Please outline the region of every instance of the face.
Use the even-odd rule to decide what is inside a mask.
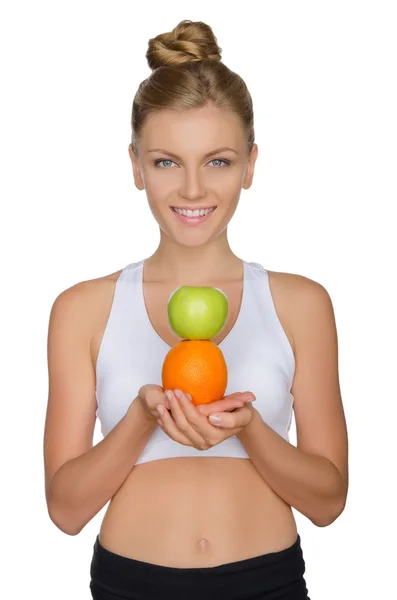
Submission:
[[[136,188],[145,190],[151,211],[163,234],[183,245],[194,246],[203,244],[217,237],[225,230],[237,207],[242,187],[247,190],[251,185],[258,151],[256,143],[249,156],[243,128],[236,114],[210,105],[199,109],[181,110],[165,109],[150,115],[141,132],[137,156],[129,149]],[[212,152],[222,147],[229,148]]]

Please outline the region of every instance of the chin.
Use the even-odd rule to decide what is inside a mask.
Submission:
[[[212,236],[197,236],[193,235],[179,236],[175,236],[171,235],[170,237],[178,244],[185,247],[200,247],[205,245],[212,240]]]

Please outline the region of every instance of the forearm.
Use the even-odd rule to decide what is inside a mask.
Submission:
[[[76,535],[103,507],[114,495],[121,486],[133,468],[138,458],[157,425],[155,421],[151,422],[145,414],[142,405],[135,399],[126,414],[107,436],[87,452],[65,463],[56,473],[51,482],[47,500],[51,519],[61,530],[71,535]]]
[[[340,473],[333,463],[324,457],[304,452],[291,444],[265,423],[258,412],[254,411],[253,419],[250,424],[237,435],[259,473],[274,491],[287,503],[309,518],[315,524],[319,526],[325,526],[333,522],[343,510],[346,497],[346,487]]]

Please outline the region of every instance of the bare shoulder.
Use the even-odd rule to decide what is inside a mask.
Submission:
[[[53,310],[61,306],[65,309],[68,307],[81,311],[83,317],[88,318],[100,308],[102,303],[111,293],[122,270],[120,270],[113,273],[96,278],[91,279],[78,282],[61,292],[56,298],[53,304]]]
[[[51,313],[60,312],[64,315],[68,313],[73,312],[75,320],[80,323],[84,330],[80,330],[82,334],[86,335],[90,344],[92,364],[95,365],[100,340],[110,312],[117,280],[123,269],[119,269],[118,271],[95,278],[78,282],[61,292],[54,301]]]
[[[276,292],[279,288],[287,293],[292,293],[296,295],[319,293],[327,293],[324,287],[321,283],[302,275],[293,273],[279,272],[267,270],[269,277],[270,286],[274,286]]]
[[[322,284],[305,276],[298,274],[283,272],[279,272],[267,270],[269,277],[269,284],[277,312],[288,337],[295,354],[296,354],[296,340],[298,333],[297,329],[302,323],[302,318],[305,314],[309,317],[312,310],[316,310],[319,305],[328,306],[332,311],[332,303],[329,294]]]

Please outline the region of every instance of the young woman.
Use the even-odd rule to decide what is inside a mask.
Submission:
[[[296,600],[309,598],[304,576],[305,563],[292,507],[320,527],[330,525],[344,510],[348,488],[347,433],[339,385],[336,328],[331,300],[323,285],[302,276],[266,270],[262,265],[235,256],[228,243],[227,227],[237,207],[241,191],[251,186],[258,149],[254,141],[252,100],[243,80],[222,63],[220,51],[211,28],[202,22],[181,21],[174,30],[151,39],[146,57],[153,72],[140,86],[133,102],[130,154],[136,188],[145,191],[152,213],[160,228],[160,243],[153,254],[107,276],[78,283],[57,296],[51,311],[48,340],[49,396],[44,439],[45,451],[46,495],[50,518],[65,534],[76,535],[110,501],[93,549],[90,588],[94,600],[179,598],[226,600],[261,599]],[[226,293],[229,304],[227,322],[213,341],[222,349],[228,368],[228,385],[224,399],[206,405],[194,406],[186,390],[164,390],[161,386],[161,366],[170,348],[180,340],[168,325],[167,304],[171,293],[181,285],[218,287]],[[293,409],[297,428],[297,448],[289,442],[288,435]],[[93,447],[93,433],[96,417],[101,421],[103,439]],[[219,415],[218,423],[209,417]]]

